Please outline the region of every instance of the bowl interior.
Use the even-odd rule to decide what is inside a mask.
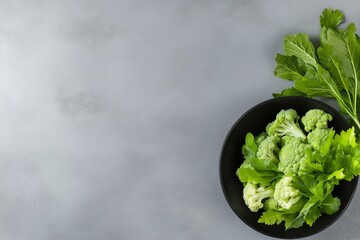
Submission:
[[[243,161],[241,149],[244,142],[246,133],[250,132],[256,135],[264,131],[267,124],[275,119],[277,113],[281,110],[290,108],[295,109],[300,116],[304,115],[308,110],[316,108],[321,109],[332,115],[334,119],[328,124],[338,132],[349,128],[347,121],[336,110],[324,103],[317,100],[300,97],[283,97],[269,100],[259,104],[247,111],[234,125],[226,137],[223,147],[220,160],[220,178],[223,191],[229,205],[239,218],[252,228],[259,232],[269,236],[288,239],[306,237],[314,234],[324,229],[333,223],[344,211],[350,202],[357,185],[358,177],[354,178],[351,182],[346,181],[342,181],[340,185],[336,186],[332,194],[341,199],[341,206],[338,212],[332,215],[328,215],[324,214],[316,221],[312,227],[305,225],[301,228],[295,229],[284,230],[284,224],[270,226],[257,222],[262,212],[254,213],[249,210],[245,204],[242,196],[243,186],[239,180],[235,173],[238,168]]]

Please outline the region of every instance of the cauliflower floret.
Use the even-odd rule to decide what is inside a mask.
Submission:
[[[274,199],[277,204],[281,207],[285,209],[289,209],[296,203],[300,200],[302,196],[299,190],[291,186],[292,182],[292,177],[290,176],[284,176],[275,186],[274,195]]]
[[[258,136],[255,137],[255,142],[258,146],[267,136],[267,133],[265,132],[260,133]]]
[[[316,150],[320,151],[321,155],[326,155],[329,151],[331,146],[332,140],[335,134],[335,131],[331,129],[328,129],[316,128],[307,135],[307,139],[309,144]]]
[[[244,188],[243,191],[243,198],[245,202],[245,203],[252,212],[256,212],[264,206],[263,201],[264,199],[268,198],[273,197],[274,193],[274,191],[273,187],[269,186],[270,187],[259,187],[255,184],[249,183],[247,183]]]
[[[298,138],[292,137],[294,138],[288,138],[285,144],[280,150],[279,155],[279,159],[280,161],[278,165],[278,169],[282,172],[286,174],[297,174],[299,169],[302,162],[306,160],[305,151],[306,147],[311,147],[309,145],[304,143]]]
[[[278,142],[280,141],[280,138],[276,136],[268,136],[259,144],[257,153],[256,154],[259,159],[268,160],[270,160],[277,164],[279,161],[277,157],[277,153],[278,154],[280,150],[278,146]]]
[[[327,113],[320,109],[311,109],[301,118],[301,122],[302,122],[306,131],[309,132],[317,128],[322,128],[320,129],[328,128],[328,121],[330,121],[333,119],[331,115]]]
[[[306,137],[302,130],[301,129],[298,123],[299,116],[298,116],[296,111],[292,109],[288,109],[286,110],[282,110],[276,115],[276,119],[272,122],[267,125],[266,130],[267,134],[281,137],[282,136],[291,136],[300,138],[305,139]]]

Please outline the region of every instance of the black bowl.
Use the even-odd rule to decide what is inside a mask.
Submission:
[[[317,233],[323,230],[336,221],[345,210],[351,201],[357,185],[358,179],[357,177],[350,181],[343,181],[334,189],[333,195],[341,199],[341,206],[338,212],[332,215],[323,214],[311,227],[305,224],[302,228],[285,230],[284,225],[266,225],[262,223],[257,223],[262,211],[257,213],[251,212],[245,204],[243,198],[243,185],[239,180],[235,173],[238,168],[243,161],[241,149],[244,142],[246,133],[250,132],[256,135],[264,131],[267,124],[275,119],[277,113],[282,109],[287,109],[291,108],[297,111],[300,116],[305,114],[309,109],[321,109],[333,116],[333,120],[328,124],[338,132],[348,129],[350,127],[345,118],[337,111],[328,105],[320,101],[302,97],[282,97],[268,100],[253,107],[240,117],[228,133],[224,143],[220,159],[220,179],[224,195],[229,205],[239,218],[249,226],[255,230],[266,235],[279,238],[290,239],[306,237]]]

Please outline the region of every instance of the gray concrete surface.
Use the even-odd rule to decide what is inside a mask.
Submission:
[[[141,240],[196,240],[269,239],[248,227],[236,217],[225,201],[219,184],[218,163],[222,142],[228,130],[240,115],[254,105],[271,97],[272,93],[283,89],[288,83],[273,76],[275,54],[281,50],[283,34],[303,32],[316,36],[319,31],[319,16],[324,7],[339,8],[345,12],[348,22],[354,22],[360,27],[360,4],[356,1],[341,1],[191,0],[88,0],[62,1],[26,0],[0,1],[0,240]],[[312,239],[359,240],[360,196],[358,190],[351,204],[340,220]]]

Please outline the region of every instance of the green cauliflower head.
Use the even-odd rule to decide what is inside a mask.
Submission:
[[[323,129],[328,128],[328,121],[330,121],[333,119],[331,115],[327,113],[320,109],[311,109],[301,118],[301,122],[302,122],[306,131],[309,132],[317,128],[319,128]]]
[[[278,146],[279,141],[280,143],[280,138],[276,136],[268,136],[262,140],[260,143],[256,154],[259,159],[268,160],[270,160],[277,164],[279,160],[278,160],[277,156],[280,150]]]
[[[314,149],[319,151],[322,155],[326,155],[329,151],[331,146],[332,140],[336,132],[332,129],[324,128],[317,128],[313,130],[307,135],[307,140],[311,147],[315,148]]]
[[[311,146],[308,146],[310,145],[303,143],[301,139],[293,137],[291,138],[287,138],[287,140],[284,146],[280,149],[279,156],[279,161],[280,159],[278,166],[279,171],[280,171],[286,174],[297,174],[300,167],[303,161],[306,161],[305,149]]]
[[[265,132],[260,133],[258,136],[256,136],[254,140],[257,145],[258,145],[267,137],[267,133]]]
[[[275,120],[267,125],[266,130],[267,134],[272,136],[276,136],[280,137],[285,136],[290,136],[305,139],[306,137],[302,130],[301,129],[298,123],[299,117],[294,109],[288,109],[286,110],[281,110],[276,116]]]

